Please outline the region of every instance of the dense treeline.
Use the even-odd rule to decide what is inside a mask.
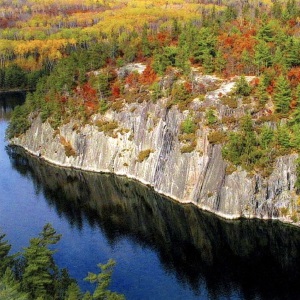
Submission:
[[[125,299],[123,295],[108,290],[115,262],[110,259],[106,265],[99,264],[101,271],[99,274],[89,273],[85,280],[97,285],[92,295],[90,292],[83,293],[80,289],[75,280],[70,277],[66,269],[61,269],[54,263],[53,254],[57,251],[53,250],[53,245],[57,244],[61,237],[53,228],[50,224],[46,224],[39,236],[31,239],[28,247],[24,248],[23,252],[13,255],[9,255],[11,245],[5,240],[5,235],[0,235],[0,298],[9,300],[14,299],[24,300],[37,299],[44,300],[51,299],[78,300],[82,299],[86,300],[93,299]]]
[[[289,0],[285,5],[276,0],[272,6],[262,2],[252,1],[245,3],[233,1],[175,1],[82,1],[81,5],[69,0],[59,1],[50,0],[41,2],[27,0],[25,1],[1,1],[2,17],[0,17],[0,66],[4,67],[12,63],[17,64],[25,70],[34,70],[45,68],[51,70],[56,62],[79,48],[87,48],[96,43],[108,41],[118,47],[115,54],[128,61],[149,56],[154,51],[162,52],[162,46],[180,46],[181,54],[185,53],[185,58],[194,58],[196,62],[204,63],[211,72],[211,59],[216,61],[217,66],[213,68],[222,69],[222,61],[230,59],[231,73],[235,67],[242,68],[237,66],[237,62],[244,64],[250,61],[254,50],[256,33],[262,37],[262,41],[269,45],[262,43],[257,46],[262,51],[270,46],[270,42],[274,35],[279,36],[277,28],[281,29],[282,25],[290,27],[290,35],[297,35],[298,30],[297,21],[299,10],[294,0]],[[203,41],[202,47],[209,46],[205,53],[201,49],[196,53],[192,53],[188,50],[194,50],[197,45],[193,39],[196,34],[199,39],[211,38],[208,42]],[[268,58],[263,53],[260,64],[268,64]],[[203,26],[212,29],[208,32],[197,33]],[[256,28],[264,23],[267,27],[258,33]],[[268,25],[267,19],[276,20],[277,24]],[[142,20],[147,24],[147,32],[144,31],[143,23],[136,22]],[[233,46],[234,56],[226,53]],[[247,72],[251,72],[250,66],[244,66]],[[146,35],[151,45],[145,44]],[[178,37],[183,30],[185,35]],[[277,44],[274,49],[267,49],[275,52]],[[172,48],[168,50],[171,56]],[[194,26],[189,26],[185,27],[189,23]]]
[[[13,89],[20,90],[34,90],[36,87],[38,80],[43,76],[47,74],[47,70],[27,71],[23,70],[21,67],[15,64],[12,64],[5,68],[0,69],[0,90],[15,90]]]
[[[87,38],[80,41],[76,39],[62,47],[59,53],[53,48],[57,56],[41,55],[36,47],[34,61],[42,64],[44,72],[50,72],[50,76],[44,76],[37,84],[36,92],[29,94],[25,105],[16,109],[7,132],[8,139],[23,132],[31,125],[27,116],[39,111],[43,121],[48,120],[55,129],[72,118],[76,118],[83,123],[88,122],[91,115],[111,108],[116,110],[121,109],[124,103],[140,99],[144,101],[154,101],[163,96],[168,98],[168,105],[178,105],[179,109],[189,109],[189,102],[196,97],[202,100],[208,88],[196,82],[194,70],[207,74],[216,74],[224,78],[228,78],[234,75],[242,75],[233,92],[222,99],[223,104],[233,109],[242,104],[245,116],[239,119],[229,116],[223,119],[213,107],[206,110],[207,125],[214,133],[209,137],[210,143],[224,143],[223,156],[234,165],[239,165],[246,169],[270,174],[272,164],[277,156],[300,150],[300,43],[300,10],[299,3],[293,0],[285,2],[274,1],[272,5],[252,2],[246,4],[214,5],[202,7],[188,18],[176,18],[171,15],[163,20],[153,11],[154,20],[134,27],[130,26],[132,20],[119,19],[115,24],[118,30],[112,30],[110,34],[96,26],[97,36],[88,31]],[[117,14],[130,8],[131,16],[143,9],[138,5],[134,7],[129,5],[115,9]],[[129,71],[122,67],[139,61],[146,67],[139,71]],[[195,138],[191,138],[189,147],[184,152],[192,151],[196,144]],[[181,1],[181,13],[187,14],[187,1]],[[23,54],[18,58],[32,59],[32,50]],[[254,79],[249,83],[243,75],[252,75]],[[193,132],[184,134],[195,134],[198,124],[195,124]],[[8,59],[17,60],[17,56],[13,54]],[[151,14],[152,10],[142,7]],[[222,129],[227,126],[227,133]]]

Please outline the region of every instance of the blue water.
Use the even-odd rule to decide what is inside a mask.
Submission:
[[[274,222],[250,221],[245,220],[232,222],[227,222],[199,210],[192,206],[183,206],[157,195],[150,189],[129,180],[112,176],[87,173],[55,167],[25,154],[18,149],[7,148],[4,136],[10,111],[21,96],[0,96],[0,191],[0,227],[12,245],[13,252],[19,251],[28,245],[29,239],[39,234],[44,224],[49,222],[63,236],[57,247],[58,251],[55,255],[55,259],[59,266],[67,268],[71,276],[77,279],[81,287],[85,290],[94,288],[83,280],[89,271],[98,272],[97,263],[105,263],[110,257],[117,261],[113,277],[112,290],[122,293],[129,299],[296,299],[300,293],[300,233],[298,229]]]

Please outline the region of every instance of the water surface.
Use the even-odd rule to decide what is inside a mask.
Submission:
[[[112,289],[126,295],[127,299],[297,299],[300,293],[300,229],[278,223],[253,220],[225,221],[210,214],[203,212],[191,205],[181,205],[157,194],[151,189],[128,179],[111,175],[102,175],[55,167],[26,154],[21,149],[5,147],[4,134],[10,111],[20,100],[20,96],[2,95],[0,99],[0,188],[0,227],[7,235],[7,239],[13,244],[13,251],[18,251],[27,245],[30,238],[38,234],[45,223],[50,222],[63,237],[58,246],[59,251],[54,258],[60,267],[67,267],[73,277],[77,279],[84,290],[92,287],[82,280],[88,271],[97,272],[96,266],[99,262],[104,263],[111,257],[118,262],[113,277]]]

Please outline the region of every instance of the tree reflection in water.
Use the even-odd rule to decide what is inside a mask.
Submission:
[[[100,227],[111,244],[117,243],[118,239],[128,237],[143,247],[149,247],[158,252],[162,264],[166,270],[175,274],[181,283],[190,285],[196,293],[205,286],[211,298],[217,298],[223,295],[230,295],[234,289],[245,299],[296,299],[300,293],[300,229],[276,222],[255,220],[226,221],[202,211],[191,205],[181,205],[156,193],[150,188],[125,178],[112,175],[90,173],[55,167],[28,155],[18,148],[7,148],[13,168],[23,175],[32,178],[37,190],[42,190],[48,203],[57,210],[57,214],[67,219],[71,225],[81,229],[85,220],[93,227]]]

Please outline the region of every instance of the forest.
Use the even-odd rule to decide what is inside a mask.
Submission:
[[[236,84],[231,94],[222,97],[222,103],[232,109],[243,108],[244,115],[237,118],[233,115],[221,117],[215,107],[210,107],[205,111],[206,125],[212,131],[208,138],[211,144],[222,144],[224,157],[230,164],[227,171],[232,172],[239,166],[252,173],[258,172],[266,176],[270,175],[276,157],[300,151],[300,2],[293,0],[281,1],[155,1],[83,1],[80,5],[72,1],[22,1],[14,2],[2,1],[3,8],[0,35],[0,86],[3,90],[18,88],[30,90],[25,105],[16,109],[11,120],[7,133],[9,139],[24,132],[30,125],[30,119],[39,113],[43,121],[48,120],[54,129],[76,117],[83,125],[90,122],[93,115],[110,109],[121,110],[126,102],[139,101],[156,101],[162,97],[168,98],[168,107],[176,106],[181,110],[189,110],[193,98],[203,99],[208,88],[195,82],[195,73],[216,75],[224,80],[236,77]],[[181,126],[182,135],[190,142],[182,152],[187,153],[195,149],[195,132],[199,127],[199,123],[190,110],[190,115]],[[122,67],[131,63],[143,64],[143,72],[122,72]],[[108,124],[97,124],[102,131],[108,131],[118,125],[113,122]],[[66,146],[69,156],[73,152]],[[300,179],[296,187],[300,188]]]
[[[7,139],[23,134],[30,126],[33,119],[39,115],[43,122],[49,122],[57,133],[61,125],[76,119],[78,126],[93,124],[93,114],[104,114],[107,110],[121,111],[127,103],[147,101],[156,103],[161,98],[166,98],[167,107],[189,112],[187,117],[180,125],[180,139],[187,143],[181,150],[183,156],[195,150],[197,144],[196,133],[202,125],[209,129],[208,141],[211,145],[222,144],[222,156],[228,163],[225,173],[229,174],[240,168],[253,175],[258,173],[266,177],[271,174],[275,160],[280,156],[300,152],[300,2],[295,0],[280,1],[258,0],[241,1],[219,0],[172,0],[166,1],[130,0],[24,0],[16,1],[0,0],[0,91],[27,90],[26,104],[15,108],[6,133]],[[123,296],[108,290],[114,266],[113,260],[99,267],[99,274],[89,273],[86,280],[96,285],[93,293],[83,293],[65,269],[59,269],[53,258],[55,251],[53,247],[62,238],[48,223],[39,235],[31,239],[29,245],[20,253],[9,255],[11,248],[4,235],[0,235],[0,299],[124,299]],[[202,111],[206,124],[197,119],[191,105],[194,98],[203,101],[210,87],[197,83],[196,74],[208,74],[225,80],[235,80],[234,89],[227,95],[219,95],[222,103],[232,113],[224,117],[214,105]],[[116,122],[99,122],[94,125],[107,134],[119,126]],[[75,155],[71,145],[62,139],[67,157]],[[138,161],[142,162],[151,153],[150,149],[140,152]],[[298,158],[296,187],[300,192],[300,162]],[[128,64],[137,65],[140,70],[128,71]],[[243,112],[238,117],[234,112],[237,108]]]

